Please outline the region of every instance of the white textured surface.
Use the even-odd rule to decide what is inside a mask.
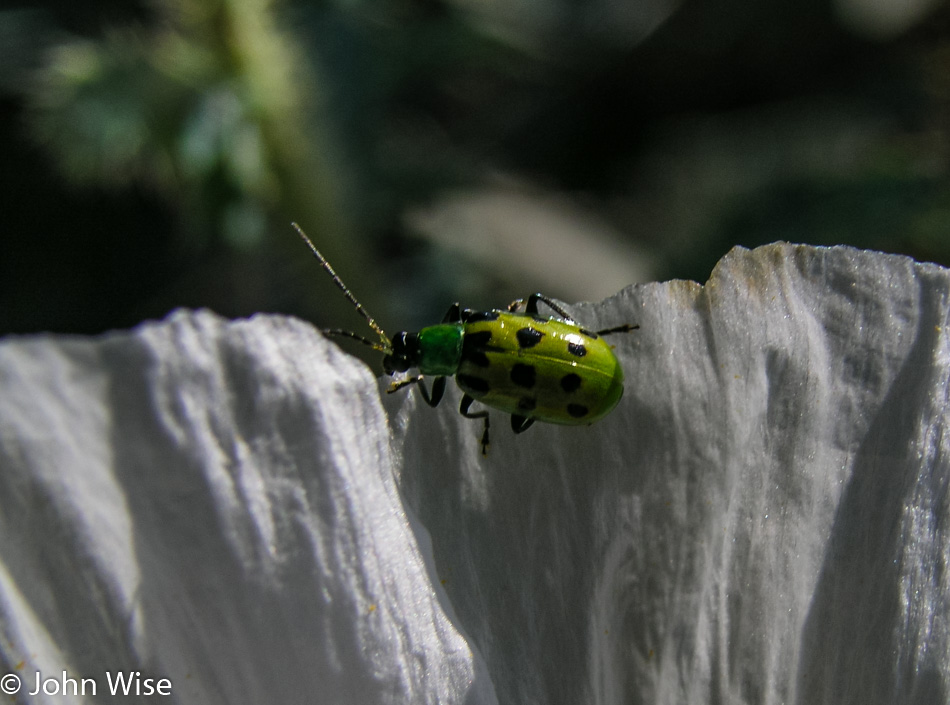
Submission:
[[[747,251],[736,249],[722,260],[706,286],[676,281],[632,288],[601,304],[573,307],[576,318],[593,328],[633,321],[642,327],[616,342],[627,376],[625,396],[614,413],[592,428],[535,427],[515,437],[498,414],[488,462],[477,457],[477,426],[440,407],[437,420],[413,399],[390,400],[399,446],[404,446],[403,493],[433,537],[436,564],[460,620],[487,662],[500,703],[662,705],[744,703],[822,705],[946,702],[950,694],[950,553],[948,393],[948,271],[909,260],[845,248],[823,249],[777,245]]]
[[[229,323],[208,313],[178,313],[165,322],[95,339],[52,337],[6,339],[0,348],[0,671],[16,671],[32,691],[37,669],[46,677],[93,678],[99,690],[91,702],[107,701],[107,672],[138,670],[147,677],[171,679],[175,703],[495,703],[489,682],[443,609],[395,486],[386,421],[369,371],[334,348],[303,322],[270,316]],[[31,698],[21,693],[16,702],[62,703],[62,694]]]
[[[950,698],[950,443],[945,432],[948,403],[948,272],[903,258],[856,251],[778,245],[727,255],[704,288],[686,281],[639,286],[599,304],[571,308],[588,328],[636,321],[642,329],[614,340],[627,374],[626,395],[613,415],[589,429],[538,425],[515,437],[496,413],[489,457],[479,456],[479,423],[458,417],[456,390],[434,411],[412,394],[384,396],[392,437],[377,392],[386,387],[305,324],[272,316],[229,324],[206,313],[177,314],[165,322],[97,339],[9,338],[0,347],[0,665],[32,678],[32,671],[104,679],[104,671],[130,668],[173,680],[176,701],[192,703],[494,703],[531,705],[941,703]]]

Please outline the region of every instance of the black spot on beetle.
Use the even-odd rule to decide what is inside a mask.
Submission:
[[[488,357],[484,352],[475,349],[467,350],[463,349],[461,361],[469,363],[475,366],[484,368],[490,366],[490,362]]]
[[[594,332],[588,330],[584,328],[579,328],[579,332],[583,335],[589,338],[594,339],[598,339],[598,334]]]
[[[582,344],[568,342],[568,352],[572,355],[579,357],[584,357],[587,353],[587,348]]]
[[[492,333],[489,329],[488,331],[481,331],[470,333],[466,333],[463,338],[463,350],[478,349],[485,348],[491,340]]]
[[[512,382],[517,385],[528,389],[533,388],[536,382],[536,371],[534,366],[526,364],[518,363],[513,366],[510,375]]]
[[[465,359],[469,362],[478,367],[486,368],[490,366],[490,362],[488,357],[485,353],[479,352],[473,352]]]
[[[531,411],[535,409],[537,405],[536,399],[529,397],[524,397],[519,400],[517,406],[519,410],[526,411]]]
[[[455,377],[457,381],[462,387],[476,393],[487,393],[490,389],[490,385],[488,381],[480,377],[464,374],[460,374]]]
[[[578,404],[568,404],[567,409],[569,415],[575,418],[581,418],[588,414],[588,409],[586,406]]]
[[[564,392],[570,393],[576,391],[581,385],[582,380],[580,376],[574,373],[570,373],[563,376],[560,381],[560,384]]]
[[[478,367],[488,367],[490,363],[485,351],[489,347],[489,343],[492,335],[491,331],[480,331],[478,332],[465,334],[462,345],[461,359]]]
[[[516,337],[521,348],[530,348],[536,346],[545,334],[540,331],[530,327],[526,327],[517,331]]]
[[[472,311],[464,318],[464,322],[468,323],[485,322],[489,322],[497,320],[499,316],[499,311]]]

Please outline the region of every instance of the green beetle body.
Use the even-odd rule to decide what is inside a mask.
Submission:
[[[494,311],[476,315],[465,323],[460,362],[455,378],[459,387],[477,401],[511,414],[549,423],[569,425],[589,424],[602,418],[616,406],[623,393],[623,371],[611,348],[601,336],[562,320]]]
[[[384,353],[383,368],[391,376],[416,368],[420,373],[393,383],[389,393],[416,383],[426,403],[435,407],[444,395],[446,377],[454,377],[463,394],[459,410],[464,417],[483,420],[482,450],[485,454],[489,440],[489,412],[469,410],[475,400],[511,415],[511,428],[519,434],[536,421],[566,425],[588,425],[604,417],[617,406],[623,392],[623,371],[604,335],[634,330],[639,326],[625,325],[594,332],[580,326],[556,303],[540,293],[512,303],[506,311],[472,311],[453,304],[440,324],[421,329],[418,333],[398,332],[391,340],[355,298],[296,223],[295,228],[342,291],[380,337],[378,344],[350,331],[335,329],[323,331],[327,334],[352,338]],[[539,301],[551,308],[560,318],[539,316]],[[424,376],[435,377],[431,394],[424,383]]]

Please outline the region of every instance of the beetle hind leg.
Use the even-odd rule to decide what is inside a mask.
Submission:
[[[639,325],[635,324],[625,324],[623,325],[597,331],[596,334],[602,336],[617,333],[628,332],[639,329]]]
[[[490,425],[489,418],[489,412],[486,410],[475,412],[469,412],[470,405],[476,400],[468,394],[464,394],[461,400],[459,410],[460,414],[466,418],[473,419],[482,419],[484,426],[483,434],[481,439],[482,451],[482,455],[487,455],[487,448],[489,444],[489,429]]]
[[[571,323],[575,323],[574,319],[559,305],[554,302],[551,298],[539,293],[530,294],[525,300],[524,298],[513,301],[508,308],[509,312],[515,312],[524,306],[526,314],[531,315],[539,315],[538,304],[539,301],[543,302],[564,320]]]

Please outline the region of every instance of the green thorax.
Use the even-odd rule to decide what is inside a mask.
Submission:
[[[421,329],[418,334],[418,368],[420,373],[426,375],[452,376],[456,374],[460,363],[464,328],[462,323],[448,323],[431,326]]]

